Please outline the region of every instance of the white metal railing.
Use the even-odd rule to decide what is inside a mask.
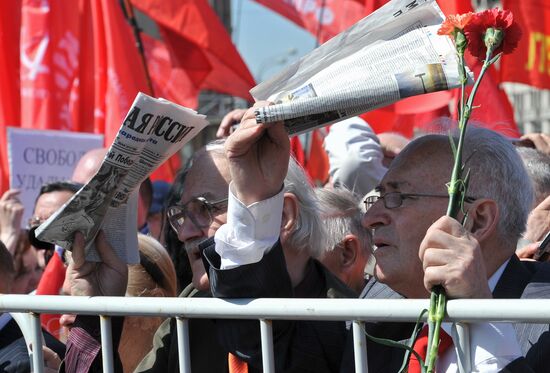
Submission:
[[[190,372],[190,356],[187,320],[191,318],[236,319],[259,319],[260,326],[264,372],[274,373],[274,363],[271,321],[284,319],[297,320],[352,320],[356,372],[367,372],[366,342],[363,327],[364,321],[415,321],[422,310],[429,306],[429,300],[361,299],[249,299],[226,300],[211,298],[156,298],[134,297],[89,297],[10,295],[0,295],[0,312],[22,312],[31,314],[33,322],[33,346],[41,346],[39,313],[62,313],[100,315],[104,372],[113,372],[113,361],[111,335],[111,316],[160,316],[177,318],[177,325],[180,372]],[[550,319],[550,300],[499,300],[452,300],[448,302],[446,321],[456,322],[453,332],[460,372],[468,372],[470,364],[468,323],[495,321],[500,322],[548,323]],[[34,372],[42,373],[43,359],[41,349],[34,349],[33,360]]]

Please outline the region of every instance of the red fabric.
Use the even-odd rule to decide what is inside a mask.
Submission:
[[[165,1],[161,0],[131,0],[136,7],[156,21],[159,25],[163,39],[179,65],[185,68],[190,78],[196,86],[249,99],[251,98],[248,92],[255,84],[254,80],[247,67],[233,44],[229,35],[221,22],[206,0]]]
[[[54,254],[46,267],[36,290],[36,295],[59,295],[61,289],[65,278],[66,268],[58,253],[54,253]],[[61,315],[57,314],[42,314],[40,315],[42,327],[45,329],[57,338],[59,338],[60,328],[59,320]]]
[[[189,75],[185,67],[180,65],[173,53],[166,44],[147,35],[142,33],[142,37],[148,69],[156,96],[162,97],[181,105],[192,108],[197,108],[198,104],[198,100],[199,90]],[[182,44],[180,48],[186,48]]]
[[[290,138],[291,153],[295,158],[298,163],[304,167],[305,165],[305,155],[303,147],[300,141],[298,136],[295,136]]]
[[[44,59],[45,69],[31,80],[31,76],[22,63],[21,78],[22,92],[28,92],[32,99],[22,98],[22,127],[44,128],[103,133],[105,137],[105,145],[109,145],[116,135],[124,117],[139,91],[151,94],[147,85],[145,71],[141,62],[132,31],[124,16],[119,3],[108,0],[89,2],[53,2],[47,12],[40,3],[25,0],[23,10],[22,46],[27,46],[27,40],[34,41],[33,50],[26,47],[30,53],[38,53],[41,40],[49,40]],[[166,97],[184,105],[196,103],[197,90],[187,90],[164,82],[165,77],[174,77],[181,83],[189,82],[180,71],[176,71],[173,76],[166,72],[166,65],[159,67],[163,61],[159,58],[152,63],[157,69],[154,75],[157,95]],[[159,172],[169,181],[174,175],[173,169],[162,166]],[[156,56],[162,54],[153,48],[148,51]],[[161,82],[159,75],[164,74]]]
[[[550,59],[547,52],[548,38],[550,34],[550,2],[546,1],[530,0],[515,1],[513,0],[502,0],[503,9],[508,9],[512,11],[514,18],[519,24],[524,32],[516,50],[511,54],[503,56],[501,60],[501,80],[506,81],[524,83],[542,89],[550,89]]]
[[[484,77],[477,92],[473,105],[478,107],[473,110],[470,120],[479,122],[484,124],[484,127],[495,131],[505,136],[516,138],[520,136],[520,133],[515,122],[513,108],[505,91],[498,86],[498,76],[494,67],[491,67]],[[477,77],[480,71],[482,63],[468,53],[466,53],[466,62],[476,77]],[[454,102],[458,102],[460,95],[459,88],[454,91]],[[467,95],[471,92],[472,86],[467,87]],[[453,117],[457,119],[457,113],[455,109]]]
[[[248,367],[247,363],[231,353],[228,353],[228,363],[229,373],[248,373]]]
[[[145,71],[136,48],[132,31],[125,18],[118,2],[105,0],[91,2],[93,21],[94,40],[95,100],[94,126],[96,131],[105,133],[105,143],[110,144],[116,135],[121,124],[137,93],[141,91],[146,93],[150,93],[147,85]]]
[[[255,0],[259,3],[288,19],[308,31],[313,35],[322,43],[336,35],[361,19],[366,15],[364,5],[361,1],[349,0],[323,0],[301,1],[261,0]],[[385,2],[378,0],[374,1],[368,0],[366,4],[373,3],[380,3]],[[319,22],[322,16],[323,22]]]
[[[341,32],[387,3],[389,0],[324,0],[302,1],[258,0],[255,1],[269,8],[303,28],[318,38],[319,42],[322,43]],[[471,11],[471,4],[469,0],[438,0],[438,3],[445,14],[453,14]],[[321,13],[323,14],[324,23],[320,23]]]
[[[474,11],[472,7],[471,0],[437,0],[438,4],[445,15],[456,14],[461,14]]]
[[[315,186],[322,186],[327,182],[329,169],[329,159],[323,145],[324,139],[324,134],[322,129],[318,129],[311,132],[309,148],[306,153],[307,155],[304,167],[311,180]]]
[[[419,334],[413,346],[414,351],[418,353],[425,363],[427,353],[428,337],[428,327],[429,326],[425,325]],[[438,355],[441,356],[449,347],[453,345],[452,338],[442,329],[440,329],[440,342],[438,348]],[[408,369],[408,373],[420,373],[421,371],[420,363],[414,354],[411,354],[410,357]]]
[[[64,2],[55,2],[47,3],[30,0],[22,0],[22,13],[20,47],[21,126],[27,128],[73,130],[73,122],[70,114],[69,105],[75,94],[78,70],[79,32],[79,8],[72,3]]]
[[[19,32],[21,21],[21,0],[14,0],[12,1],[0,1],[0,49],[2,52],[2,58],[0,58],[0,90],[0,194],[9,188],[7,145],[6,126],[20,126],[20,102],[19,79],[19,57],[20,53],[19,44]]]
[[[299,136],[294,136],[290,138],[291,152],[296,160],[302,167],[306,173],[312,186],[324,185],[328,179],[329,163],[328,156],[323,146],[324,138],[328,132],[328,127],[321,129],[317,129],[308,134],[310,136],[307,148],[305,148],[301,141]]]

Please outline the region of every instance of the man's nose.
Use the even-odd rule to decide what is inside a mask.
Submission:
[[[383,200],[379,200],[371,206],[366,212],[363,216],[361,222],[363,227],[369,229],[373,229],[378,226],[385,225],[389,224],[389,220],[388,211],[384,206]]]

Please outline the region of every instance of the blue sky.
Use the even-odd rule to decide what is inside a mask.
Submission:
[[[242,56],[258,83],[273,75],[287,65],[312,50],[315,46],[315,38],[306,31],[267,8],[251,0],[232,0],[232,12],[233,40]]]

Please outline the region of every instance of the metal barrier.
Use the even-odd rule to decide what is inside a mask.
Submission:
[[[33,322],[33,346],[40,346],[40,313],[63,313],[100,315],[104,372],[113,372],[113,363],[110,316],[160,316],[177,318],[177,325],[180,372],[190,372],[190,356],[187,320],[191,318],[236,319],[259,319],[260,325],[264,372],[275,373],[271,321],[284,319],[297,320],[352,320],[356,372],[367,372],[367,361],[366,342],[363,326],[364,321],[415,321],[422,310],[429,306],[429,300],[335,299],[250,299],[226,300],[209,298],[85,297],[16,295],[0,295],[0,312],[20,312],[31,313]],[[468,323],[495,321],[538,323],[548,323],[550,319],[550,300],[452,300],[448,302],[446,321],[454,322],[453,339],[458,342],[456,348],[460,372],[468,372],[470,364]],[[40,349],[35,349],[33,356],[34,372],[43,372],[43,357]]]

